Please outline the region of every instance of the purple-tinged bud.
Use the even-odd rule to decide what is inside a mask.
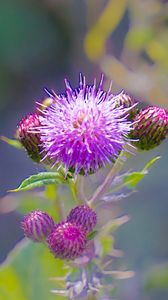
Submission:
[[[33,241],[38,242],[43,242],[47,237],[51,231],[54,226],[54,222],[52,218],[46,213],[38,210],[30,212],[28,215],[25,216],[23,222],[22,220],[21,226],[24,232],[25,236],[29,238]]]
[[[123,92],[119,93],[120,94],[114,96],[114,99],[116,103],[116,107],[118,107],[122,106],[124,108],[131,108],[130,111],[127,112],[128,115],[128,119],[131,120],[133,119],[138,112],[137,106],[135,105],[137,102],[132,96],[124,92]]]
[[[67,260],[73,260],[81,255],[84,250],[85,250],[87,241],[86,236],[86,234],[81,226],[77,226],[76,224],[72,224],[69,222],[62,222],[54,226],[52,231],[49,235],[47,239],[48,245],[49,248],[56,258],[59,258]]]
[[[157,146],[165,139],[167,134],[168,134],[168,111],[162,108],[157,107],[153,106],[150,106],[140,111],[140,113],[136,116],[134,120],[133,127],[134,128],[130,135],[130,137],[136,140],[138,141],[133,142],[138,149],[145,150],[149,150]]]
[[[86,233],[88,233],[93,230],[93,229],[96,225],[97,221],[97,217],[96,212],[87,205],[81,205],[72,209],[69,214],[67,218],[67,222],[76,223],[74,224],[82,226]]]
[[[34,113],[35,114],[30,114],[23,118],[20,122],[17,129],[16,135],[18,139],[22,144],[27,151],[28,154],[32,160],[39,163],[42,158],[41,154],[40,154],[42,149],[40,145],[41,144],[40,139],[39,133],[37,133],[33,132],[33,128],[38,128],[36,127],[40,126],[40,117],[38,114]]]

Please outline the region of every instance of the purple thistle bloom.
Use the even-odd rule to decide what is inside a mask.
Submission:
[[[25,216],[23,222],[22,220],[21,226],[24,232],[25,236],[29,238],[33,241],[38,242],[42,242],[46,239],[48,235],[51,231],[54,226],[54,222],[52,218],[46,213],[39,210],[37,210],[31,212]]]
[[[80,256],[86,247],[86,245],[87,241],[85,232],[81,226],[77,226],[76,224],[72,224],[69,222],[62,222],[60,223],[55,225],[52,231],[49,235],[47,240],[49,248],[56,258],[59,258],[68,260],[72,260]]]
[[[96,212],[87,205],[81,205],[72,209],[69,214],[67,218],[67,221],[74,223],[83,227],[86,233],[88,233],[93,230],[93,229],[96,225],[97,221],[97,217]]]
[[[116,107],[116,102],[110,91],[106,92],[102,90],[103,75],[97,89],[96,86],[96,81],[92,86],[86,85],[85,78],[80,74],[79,87],[75,89],[72,89],[68,81],[65,79],[66,90],[65,94],[57,95],[53,94],[53,103],[42,112],[41,125],[37,129],[40,134],[40,138],[43,146],[43,150],[47,153],[47,156],[54,160],[54,166],[58,163],[64,164],[66,171],[70,169],[74,170],[76,176],[80,172],[84,172],[86,176],[89,172],[94,172],[101,167],[115,160],[119,153],[128,142],[126,137],[131,129],[131,122],[128,121],[126,114],[131,108]]]

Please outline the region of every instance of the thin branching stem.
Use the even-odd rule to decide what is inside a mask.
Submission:
[[[106,177],[103,183],[97,188],[95,192],[91,198],[88,202],[89,205],[92,206],[98,200],[107,192],[110,187],[112,182],[116,175],[120,172],[123,167],[124,163],[129,155],[129,153],[125,151],[122,151],[121,153],[114,164],[112,168]]]

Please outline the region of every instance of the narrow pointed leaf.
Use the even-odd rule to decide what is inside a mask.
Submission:
[[[65,183],[65,179],[64,178],[60,173],[56,172],[44,172],[37,174],[33,175],[26,179],[21,183],[19,187],[13,190],[10,190],[10,192],[16,192],[29,190],[52,184],[56,184]]]
[[[149,169],[155,162],[161,158],[161,156],[158,156],[154,158],[149,161],[146,165],[143,170],[144,170],[144,171]]]
[[[125,176],[125,174],[123,180],[124,185],[126,185],[131,189],[135,188],[138,183],[143,179],[146,174],[148,174],[148,171],[151,166],[161,157],[159,156],[158,156],[154,158],[149,161],[143,169],[142,171],[137,172],[133,172]]]
[[[15,148],[19,149],[23,149],[22,145],[18,140],[14,139],[10,139],[4,136],[1,136],[0,139],[10,145],[14,147]]]
[[[87,240],[90,240],[94,239],[95,235],[96,236],[98,232],[99,231],[95,230],[91,232],[87,235]]]
[[[133,172],[125,177],[123,181],[124,181],[124,184],[128,186],[131,189],[135,188],[138,183],[144,178],[145,174],[147,174],[147,172],[142,171],[140,172]]]

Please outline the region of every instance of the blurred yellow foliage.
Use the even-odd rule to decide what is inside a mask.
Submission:
[[[108,79],[112,79],[115,84],[117,89],[123,88],[137,97],[149,102],[168,107],[168,102],[167,98],[168,92],[167,76],[168,70],[168,38],[167,19],[168,3],[163,3],[158,0],[141,1],[135,0],[121,0],[123,1],[111,0],[107,1],[101,0],[97,2],[102,5],[101,14],[97,9],[95,0],[90,0],[88,3],[88,16],[92,8],[95,7],[94,16],[97,11],[97,19],[94,25],[91,24],[84,41],[84,46],[85,52],[89,60],[98,64],[102,72],[106,75]],[[124,38],[120,42],[123,46],[120,54],[116,57],[113,51],[115,47],[109,39],[123,20],[126,15],[128,16],[122,24],[128,23]]]
[[[120,0],[122,1],[114,0],[110,0],[107,4],[103,11],[101,15],[94,26],[92,27],[86,36],[86,38],[84,44],[85,49],[86,53],[91,60],[96,61],[104,54],[106,41],[110,35],[112,33],[119,23],[123,16],[126,8],[127,0]]]

